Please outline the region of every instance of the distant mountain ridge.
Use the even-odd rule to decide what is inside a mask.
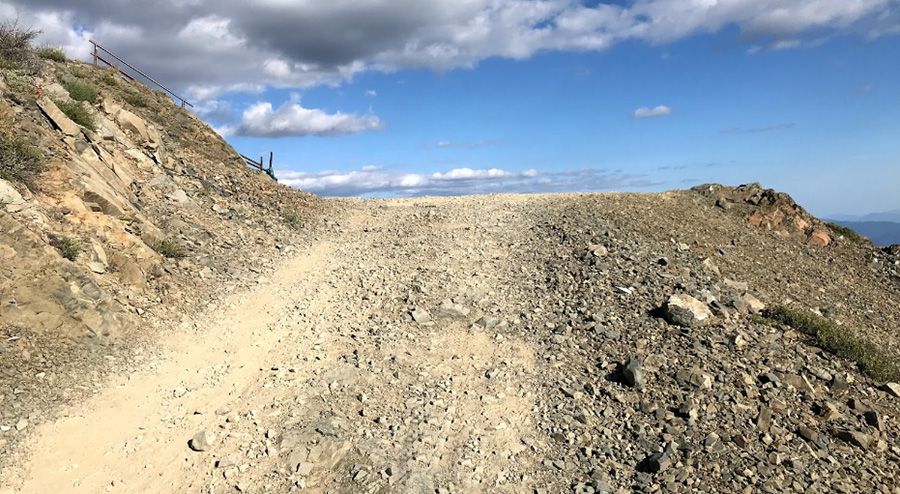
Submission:
[[[852,229],[861,235],[870,239],[876,246],[887,246],[900,244],[900,222],[886,221],[861,221],[829,220],[842,226]]]
[[[833,221],[844,222],[883,222],[900,223],[900,209],[890,211],[871,213],[863,215],[856,215],[838,214],[830,215],[829,218],[833,218]]]

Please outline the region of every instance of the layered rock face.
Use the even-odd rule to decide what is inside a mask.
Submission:
[[[109,339],[128,332],[146,311],[174,309],[182,295],[170,292],[171,286],[187,287],[180,281],[211,277],[240,279],[240,272],[251,272],[236,253],[250,248],[249,265],[265,257],[258,255],[294,234],[281,218],[287,211],[301,218],[313,210],[314,198],[275,184],[269,177],[248,171],[235,151],[204,124],[166,98],[112,72],[71,62],[47,65],[25,92],[5,84],[0,109],[9,127],[23,129],[41,153],[44,171],[28,185],[0,179],[0,322],[76,338]],[[100,90],[94,103],[84,103],[95,124],[88,129],[71,120],[60,107],[73,101],[57,80],[75,76]],[[55,245],[61,241],[72,248],[68,260]]]

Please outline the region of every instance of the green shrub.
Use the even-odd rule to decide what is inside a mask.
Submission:
[[[95,124],[94,117],[90,112],[83,102],[77,101],[59,101],[53,101],[63,113],[76,123],[91,130],[95,130]]]
[[[50,245],[57,249],[61,256],[71,261],[75,261],[82,250],[81,243],[76,239],[71,237],[51,235],[50,240]]]
[[[169,258],[181,258],[186,257],[187,253],[183,246],[174,240],[168,239],[163,239],[156,243],[153,247],[155,251],[164,257]]]
[[[285,222],[289,227],[294,228],[300,228],[302,225],[302,221],[300,217],[296,212],[292,211],[287,211],[289,212],[284,213],[283,218]]]
[[[82,79],[70,77],[65,79],[64,86],[73,100],[93,103],[97,100],[98,92],[97,88],[90,83]]]
[[[765,310],[764,317],[791,327],[814,338],[819,346],[836,355],[854,361],[864,373],[875,379],[883,382],[900,380],[900,361],[889,351],[860,335],[852,328],[838,326],[830,320],[809,311],[783,306],[776,306]]]
[[[0,24],[0,68],[25,70],[33,74],[40,70],[41,64],[40,60],[36,55],[31,43],[39,33],[39,31],[19,26],[17,21],[9,21]]]
[[[146,96],[144,94],[135,92],[136,93],[128,93],[124,98],[125,102],[134,107],[144,108],[150,106],[150,99]]]
[[[45,59],[57,62],[66,62],[67,58],[64,51],[60,47],[54,46],[46,45],[41,47],[37,48],[36,53],[38,57]]]
[[[854,230],[848,227],[833,223],[827,223],[827,226],[836,234],[844,237],[852,242],[857,243],[865,242],[867,239],[859,234]]]
[[[29,142],[21,137],[13,134],[7,130],[2,130],[0,134],[0,178],[11,181],[15,180],[29,183],[31,178],[42,170],[43,158],[41,151]]]
[[[106,71],[102,77],[101,76],[100,82],[106,85],[113,87],[117,87],[119,84],[118,78],[115,73],[110,71]]]

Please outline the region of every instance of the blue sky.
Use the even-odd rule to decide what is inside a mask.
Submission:
[[[869,41],[847,36],[817,46],[750,54],[729,30],[657,47],[634,41],[600,53],[549,53],[523,61],[490,59],[473,68],[440,73],[428,70],[364,75],[338,87],[321,87],[302,92],[301,104],[329,112],[374,113],[384,122],[383,130],[351,135],[273,139],[235,136],[229,139],[238,149],[255,156],[271,150],[277,155],[278,171],[354,171],[368,165],[396,172],[431,173],[461,167],[554,172],[595,168],[642,176],[636,185],[609,183],[614,189],[655,190],[686,187],[706,182],[741,183],[754,180],[792,193],[817,213],[876,211],[900,207],[900,67],[900,39],[893,37]],[[277,105],[288,100],[292,91],[271,89],[262,94],[235,97],[231,103],[238,110],[263,99]],[[633,116],[638,107],[671,107],[671,115],[640,119]],[[606,189],[606,183],[588,183],[572,190]]]
[[[80,43],[89,36],[106,38],[136,63],[155,70],[198,102],[198,113],[220,131],[240,151],[254,157],[274,150],[280,180],[325,195],[378,196],[457,193],[623,190],[649,191],[688,187],[706,182],[735,184],[753,181],[788,192],[817,215],[900,209],[900,90],[900,19],[896,0],[818,1],[727,0],[718,2],[647,0],[609,4],[568,0],[516,0],[419,3],[426,12],[409,14],[409,0],[289,5],[279,0],[259,0],[253,21],[245,21],[238,2],[215,3],[216,10],[183,11],[184,24],[171,28],[181,44],[167,64],[127,32],[154,29],[154,20],[103,8],[102,2],[44,2],[0,2],[0,9],[37,19],[49,37],[77,56],[84,56]],[[239,62],[230,73],[212,64],[197,63],[200,58]],[[303,30],[322,29],[321,33],[296,34]]]

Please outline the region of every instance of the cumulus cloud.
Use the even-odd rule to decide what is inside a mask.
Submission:
[[[299,172],[290,171],[278,173],[279,182],[325,196],[392,196],[447,195],[517,192],[524,193],[543,192],[578,191],[585,192],[618,189],[648,187],[660,184],[643,175],[627,174],[619,170],[610,171],[591,169],[564,172],[542,173],[536,170],[512,171],[495,168],[459,168],[428,174],[397,172],[374,166],[366,166],[359,170],[347,171]]]
[[[497,145],[501,144],[503,140],[493,140],[463,141],[441,140],[431,145],[425,146],[434,149],[464,149],[468,150]]]
[[[643,119],[644,118],[649,118],[665,116],[672,114],[672,109],[669,107],[664,105],[660,105],[652,108],[646,107],[642,107],[635,110],[633,114],[635,118]]]
[[[320,136],[330,136],[380,130],[384,128],[382,121],[375,115],[357,115],[338,112],[330,114],[318,109],[304,108],[296,96],[276,109],[270,102],[259,102],[248,107],[243,113],[240,125],[235,128],[224,128],[219,132],[225,135],[233,134],[257,137],[280,137],[313,135]]]
[[[178,89],[192,88],[197,93],[228,88],[234,91],[261,85],[298,88],[341,83],[364,71],[393,71],[408,68],[428,68],[439,71],[472,66],[490,57],[523,59],[544,51],[601,51],[623,41],[634,40],[657,44],[735,26],[754,45],[785,49],[835,34],[857,34],[872,37],[900,34],[900,3],[896,0],[737,0],[719,1],[646,0],[600,3],[577,0],[377,0],[294,2],[279,0],[121,0],[0,0],[0,15],[17,17],[44,32],[40,41],[61,45],[73,56],[88,57],[88,37],[93,37]]]

